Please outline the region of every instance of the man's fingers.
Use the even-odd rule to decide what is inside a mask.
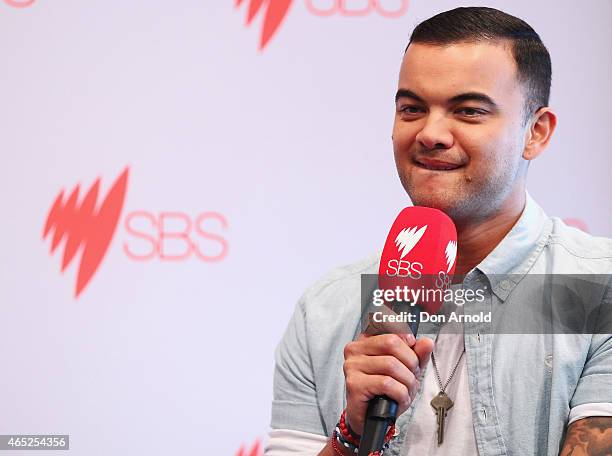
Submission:
[[[419,365],[419,361],[415,353],[410,346],[415,344],[411,344],[397,334],[386,334],[377,336],[361,336],[357,341],[351,342],[346,346],[344,351],[345,359],[358,355],[379,356],[384,356],[389,355],[395,357],[409,369],[414,372]],[[410,334],[409,338],[414,338]]]
[[[363,373],[371,375],[385,375],[393,378],[403,384],[408,388],[412,388],[416,380],[416,375],[407,368],[403,363],[393,356],[358,356],[346,361],[344,368],[345,372],[349,370],[354,369]]]
[[[397,402],[399,407],[403,411],[408,408],[413,398],[411,389],[391,377],[378,375],[367,376],[368,380],[367,388],[369,397],[384,395],[392,399]]]
[[[423,337],[418,339],[412,348],[419,360],[419,365],[421,373],[425,368],[429,361],[432,352],[434,348],[434,341],[427,337]]]
[[[396,317],[399,315],[391,309],[385,306],[381,306],[377,313],[376,318],[374,313],[370,312],[367,319],[367,323],[363,333],[370,336],[386,334],[395,334],[407,340],[405,341],[415,340],[408,323],[404,322],[388,321],[390,317]],[[384,321],[377,321],[383,319],[388,318]]]

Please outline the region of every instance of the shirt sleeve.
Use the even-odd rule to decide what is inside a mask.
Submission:
[[[575,421],[584,418],[591,417],[612,416],[612,403],[591,403],[579,405],[571,409],[570,412],[568,422],[568,426]]]
[[[326,445],[328,438],[316,434],[284,429],[270,430],[268,443],[265,449],[264,456],[284,456],[288,455],[295,456],[316,456],[322,449]]]
[[[308,348],[304,302],[300,300],[297,305],[287,328],[275,352],[275,363],[271,425],[272,429],[279,429],[294,430],[324,436],[326,435],[316,396],[316,388],[311,360]]]
[[[570,408],[585,404],[597,403],[601,404],[606,403],[612,404],[612,334],[603,333],[593,334],[586,360],[582,373],[570,403]],[[612,298],[611,288],[608,288],[601,307],[599,318],[600,321],[610,318],[609,312],[611,310]]]

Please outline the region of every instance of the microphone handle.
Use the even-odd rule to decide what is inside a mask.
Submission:
[[[384,444],[384,440],[388,427],[394,424],[397,417],[398,405],[396,401],[386,396],[377,396],[370,400],[367,409],[363,433],[360,440],[358,456],[368,456],[373,452],[380,450]],[[419,319],[421,310],[420,306],[414,305],[412,313],[417,315],[413,322],[409,322],[409,327],[416,338],[419,324]]]

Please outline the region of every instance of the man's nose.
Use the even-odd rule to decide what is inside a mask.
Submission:
[[[447,119],[440,115],[432,115],[430,114],[421,130],[416,136],[416,141],[420,143],[423,148],[428,150],[439,149],[447,149],[452,147],[453,143],[453,137],[451,132],[447,123]]]

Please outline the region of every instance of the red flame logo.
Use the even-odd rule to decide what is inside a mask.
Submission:
[[[240,449],[238,451],[235,455],[236,456],[262,456],[261,442],[258,440],[256,440],[252,447],[250,451],[247,451],[244,446],[245,445],[241,445]]]
[[[4,0],[5,3],[10,6],[17,8],[25,8],[30,6],[37,0]]]
[[[66,269],[82,246],[83,250],[78,271],[75,292],[75,297],[79,296],[91,279],[102,261],[114,234],[123,205],[127,186],[129,168],[126,167],[122,174],[118,177],[97,211],[96,206],[100,183],[100,177],[95,181],[80,204],[78,204],[80,187],[78,183],[64,202],[64,189],[59,193],[47,217],[43,233],[43,240],[53,231],[50,253],[54,252],[62,240],[66,238],[61,268],[62,273]]]
[[[246,26],[249,26],[257,14],[264,5],[267,5],[262,31],[261,31],[259,48],[260,52],[265,47],[277,31],[287,14],[293,0],[248,0],[249,4],[246,22]],[[235,0],[235,7],[237,8],[242,4],[244,0]]]
[[[562,220],[569,226],[575,227],[587,233],[591,232],[590,231],[589,228],[587,224],[584,220],[577,218],[567,218]]]

